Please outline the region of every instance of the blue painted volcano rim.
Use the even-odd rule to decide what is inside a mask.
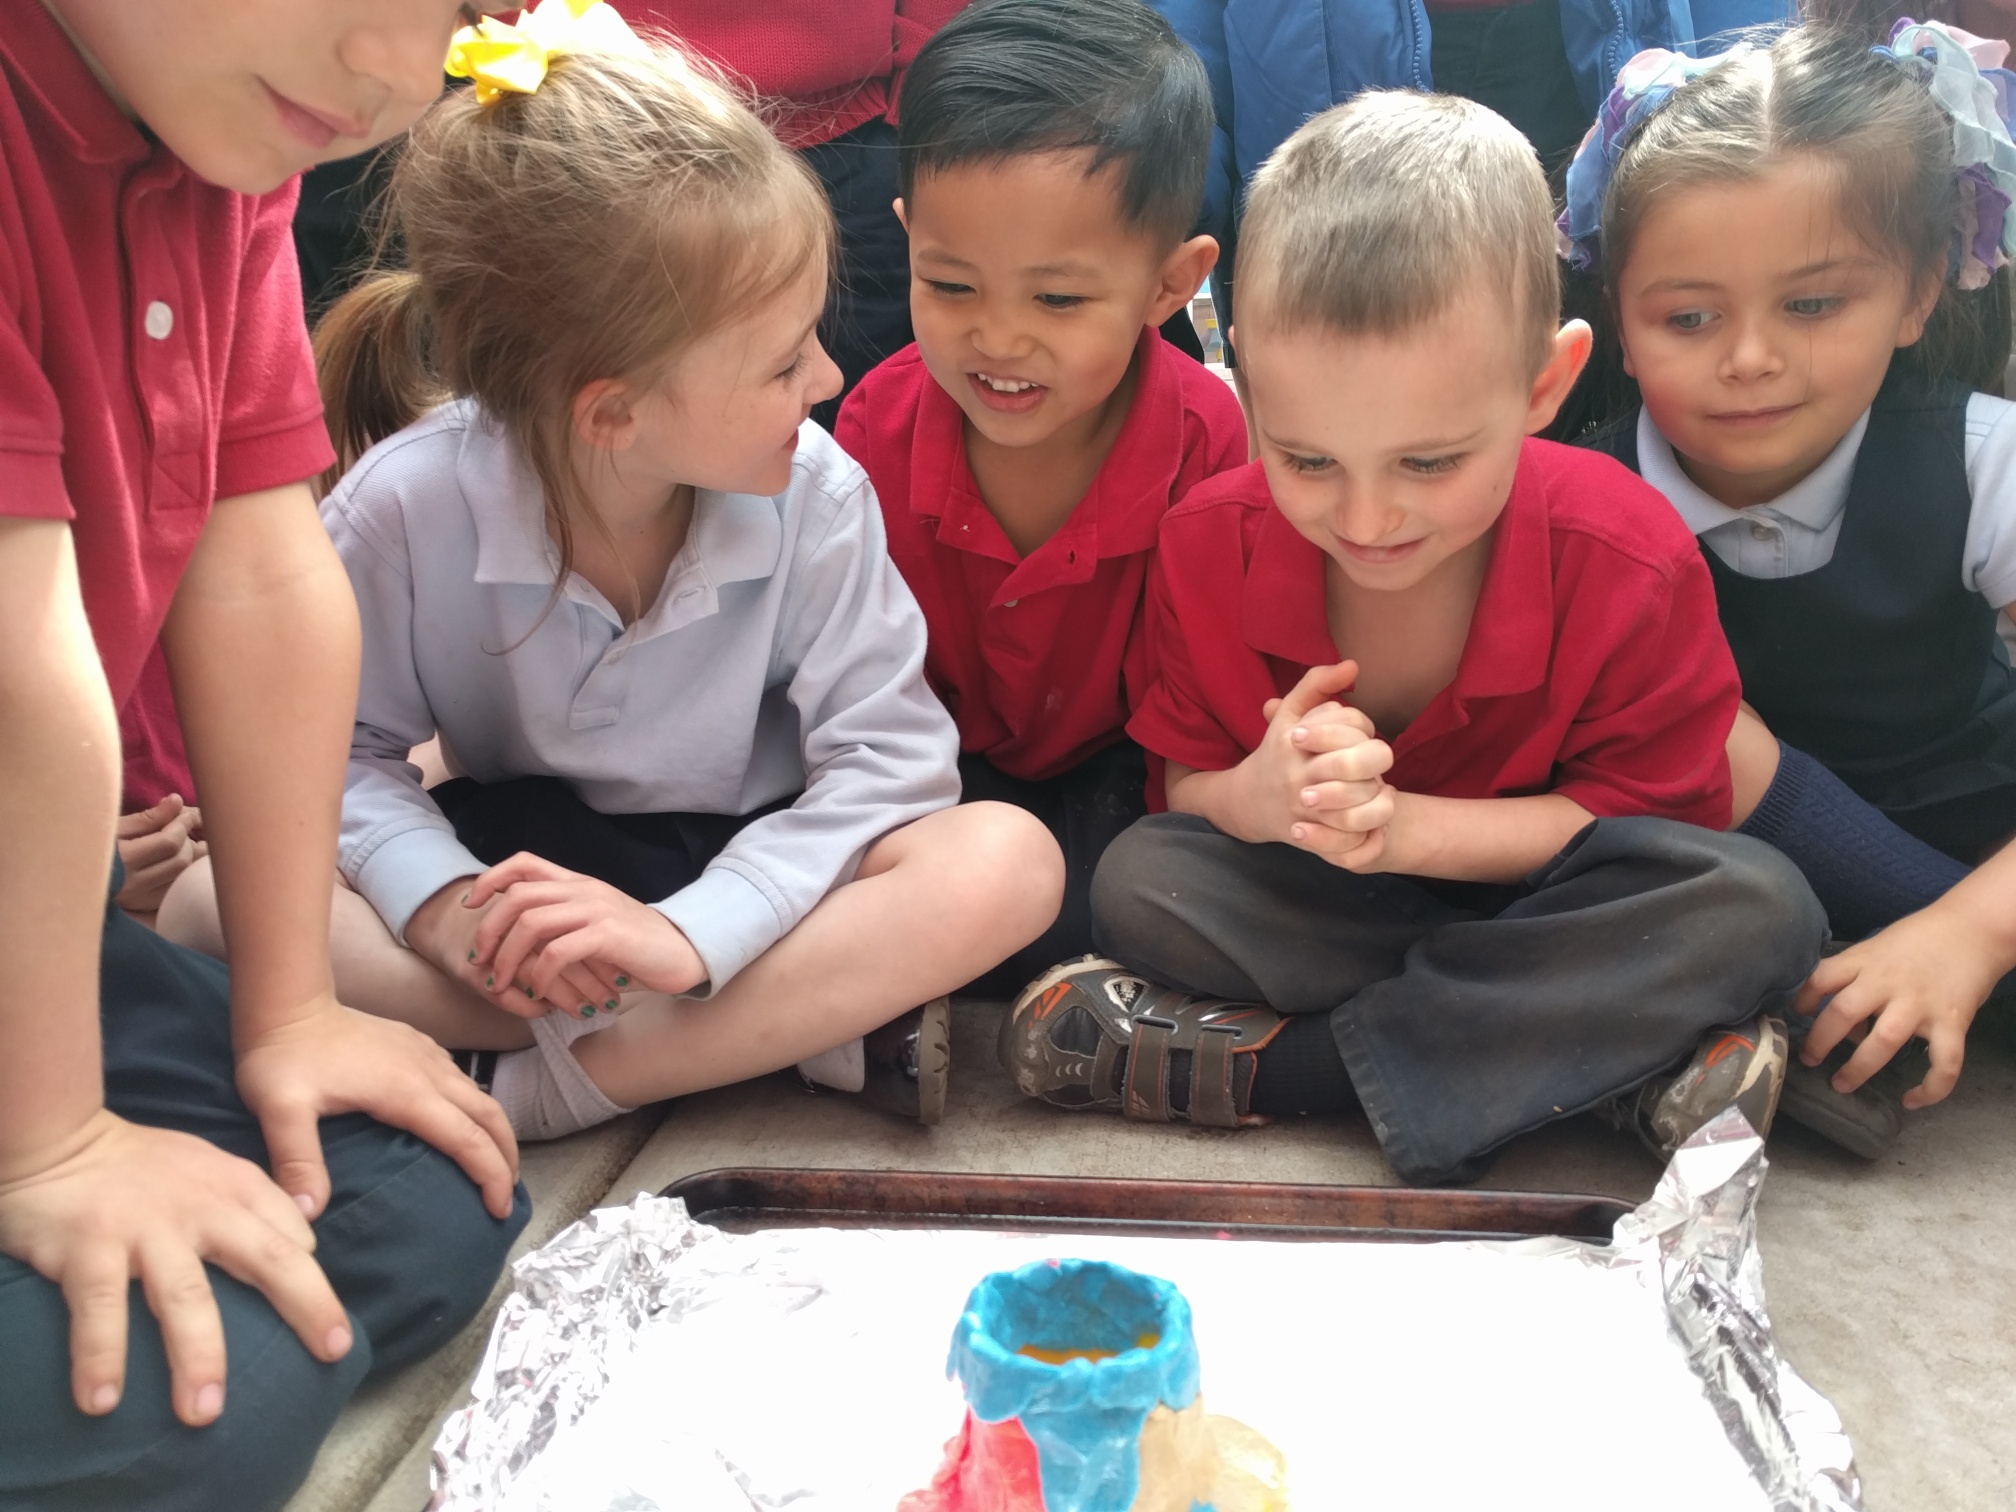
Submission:
[[[1037,1450],[1046,1509],[1052,1512],[1128,1512],[1138,1488],[1140,1431],[1157,1404],[1183,1411],[1199,1396],[1200,1366],[1189,1303],[1172,1283],[1105,1262],[1069,1259],[1039,1262],[984,1277],[974,1288],[953,1333],[947,1373],[960,1381],[973,1416],[990,1423],[1019,1419]],[[1016,1352],[1029,1343],[1051,1348],[1116,1349],[1111,1358],[1051,1364]],[[1155,1345],[1143,1348],[1132,1341],[1150,1331],[1158,1335]]]

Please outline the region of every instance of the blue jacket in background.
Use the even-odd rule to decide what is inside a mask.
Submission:
[[[1148,0],[1203,59],[1210,76],[1217,115],[1202,227],[1231,251],[1240,192],[1258,164],[1309,117],[1368,88],[1432,88],[1430,22],[1421,0]],[[1792,0],[1560,0],[1562,32],[1569,62],[1591,120],[1622,64],[1640,50],[1656,46],[1691,52],[1695,39],[1792,18]]]

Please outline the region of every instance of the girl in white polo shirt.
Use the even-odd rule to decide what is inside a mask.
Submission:
[[[409,1021],[471,1059],[523,1138],[558,1136],[648,1102],[792,1066],[928,1121],[942,1108],[947,1054],[943,996],[1040,934],[1059,906],[1062,861],[1042,825],[1004,804],[957,806],[956,731],[922,679],[924,621],[886,556],[878,506],[864,473],[805,417],[840,381],[816,337],[832,251],[831,216],[817,183],[729,91],[596,6],[580,20],[551,0],[525,33],[489,20],[461,35],[456,58],[477,86],[445,98],[412,134],[389,191],[411,271],[379,274],[346,297],[317,334],[333,430],[353,467],[324,502],[324,520],[350,572],[365,623],[362,685],[344,806],[334,933],[338,994],[355,1006]],[[164,909],[164,927],[217,947],[196,872]],[[408,751],[438,734],[453,779],[425,791]]]

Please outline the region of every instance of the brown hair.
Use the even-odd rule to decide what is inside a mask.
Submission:
[[[1950,123],[1918,79],[1870,49],[1867,33],[1847,25],[1808,23],[1681,86],[1626,139],[1605,194],[1601,231],[1607,302],[1614,317],[1618,281],[1649,208],[1661,195],[1696,184],[1754,178],[1788,155],[1803,154],[1834,177],[1842,215],[1870,247],[1894,258],[1910,278],[1946,277],[1958,209]],[[1975,387],[1998,387],[2010,340],[2006,279],[1998,277],[1988,289],[1970,297],[1948,283],[1909,362],[1929,375],[1951,376]]]
[[[1503,118],[1465,98],[1394,90],[1366,92],[1309,120],[1255,173],[1241,230],[1237,271],[1241,324],[1395,334],[1436,316],[1479,277],[1510,303],[1535,373],[1544,365],[1560,316],[1551,200],[1542,168],[1529,142]]]
[[[481,105],[466,88],[444,96],[415,127],[397,160],[381,208],[384,238],[403,240],[406,270],[377,270],[322,317],[313,341],[339,476],[373,445],[451,397],[471,396],[510,435],[541,484],[560,559],[556,596],[573,563],[573,530],[583,520],[600,530],[576,480],[571,400],[588,382],[616,376],[655,385],[693,342],[764,305],[834,253],[833,216],[818,182],[729,87],[670,47],[653,45],[645,58],[583,52],[557,57],[538,91]]]

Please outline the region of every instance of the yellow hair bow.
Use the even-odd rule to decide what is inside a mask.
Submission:
[[[649,50],[607,0],[539,0],[538,4],[520,13],[516,24],[486,17],[454,34],[444,69],[450,76],[472,79],[479,104],[490,105],[506,93],[532,94],[541,86],[551,58],[573,52],[600,51],[643,57]]]

